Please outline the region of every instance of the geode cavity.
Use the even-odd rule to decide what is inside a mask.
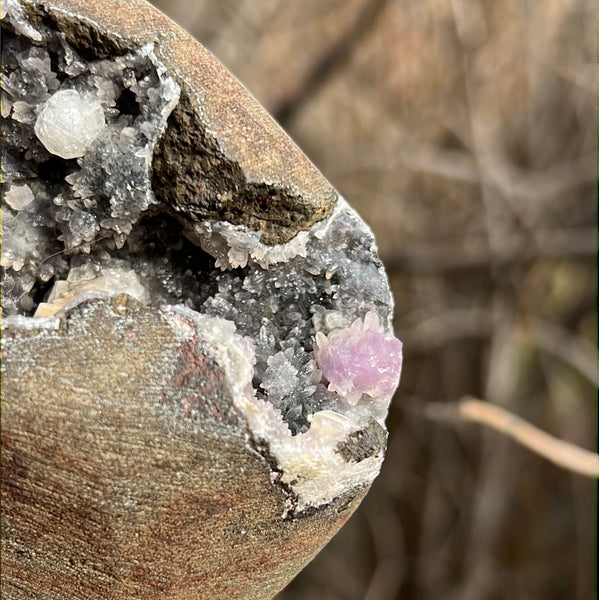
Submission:
[[[3,560],[4,590],[10,598],[78,597],[269,598],[297,572],[349,516],[379,471],[386,441],[385,416],[401,370],[401,346],[391,329],[392,299],[370,230],[247,93],[203,48],[143,2],[3,1],[2,157],[3,453]]]

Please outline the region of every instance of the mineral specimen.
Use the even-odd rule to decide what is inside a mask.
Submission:
[[[284,244],[268,245],[260,241],[260,233],[242,225],[208,219],[198,222],[169,217],[169,206],[155,196],[150,179],[152,151],[179,96],[179,89],[148,44],[121,57],[88,62],[53,31],[41,28],[45,46],[5,29],[5,72],[9,85],[2,90],[14,107],[3,125],[3,152],[6,157],[19,158],[28,175],[5,173],[3,268],[12,286],[4,289],[4,314],[47,315],[67,304],[65,293],[70,298],[90,289],[109,291],[107,281],[114,285],[113,293],[143,287],[134,296],[156,306],[183,304],[201,313],[229,320],[239,334],[249,339],[255,355],[254,379],[256,396],[276,406],[293,435],[309,430],[313,414],[321,410],[347,411],[339,396],[355,405],[363,393],[388,401],[399,379],[399,353],[389,329],[391,299],[370,232],[341,198],[330,216]],[[367,322],[359,344],[334,352],[342,335],[334,331],[327,350],[323,343],[331,322],[349,323],[366,316]],[[392,350],[382,382],[375,382],[367,371],[378,354]],[[37,118],[32,125],[15,120],[15,101],[25,99]],[[73,273],[84,266],[92,276],[73,284]],[[132,279],[129,286],[105,274],[117,272]],[[201,249],[185,237],[189,228]],[[317,357],[329,385],[321,380]],[[351,376],[355,370],[355,383],[340,380]],[[384,408],[375,416],[384,419]],[[347,331],[358,332],[356,323]],[[315,335],[319,349],[314,353]]]
[[[91,2],[80,17],[77,0],[3,2],[2,167],[3,442],[10,450],[3,464],[15,486],[3,489],[3,561],[18,574],[47,589],[86,589],[84,596],[130,597],[261,598],[270,596],[307,561],[351,512],[380,469],[386,441],[384,419],[401,371],[401,344],[391,332],[392,299],[371,231],[223,68],[171,24],[137,0],[126,3],[128,14],[140,15],[124,26],[119,1]],[[224,538],[247,566],[279,535],[276,528],[288,528],[284,551],[264,573],[249,566],[239,582],[210,571],[215,591],[199,584],[190,595],[160,592],[183,575],[190,590],[206,571],[209,558],[170,559],[169,548],[190,548],[169,535],[162,538],[146,583],[140,583],[141,550],[127,545],[135,537],[150,545],[148,533],[171,510],[181,514],[190,511],[184,526],[199,548]],[[49,501],[61,506],[50,511],[61,531],[76,522],[82,531],[105,519],[111,530],[102,534],[103,551],[68,539],[52,542],[27,528],[38,518],[21,510],[26,496],[43,513]],[[244,523],[246,505],[263,515],[251,544],[231,523]],[[75,567],[54,568],[76,546]],[[63,489],[62,499],[39,500],[53,485]],[[191,508],[177,486],[180,478],[190,482]],[[107,579],[82,576],[97,563]],[[115,555],[125,564],[117,569],[104,557]],[[304,547],[293,549],[293,535],[304,536]],[[267,573],[273,576],[269,587],[262,586]],[[21,477],[23,460],[31,477]],[[158,33],[148,34],[149,20]],[[34,438],[45,443],[26,446]]]
[[[98,101],[87,99],[74,89],[65,89],[54,94],[44,103],[39,111],[34,128],[35,134],[49,152],[62,158],[67,159],[76,158],[84,156],[88,148],[104,127],[106,123],[102,106]]]
[[[344,396],[349,403],[355,405],[365,393],[373,398],[386,397],[393,393],[399,382],[402,358],[402,343],[390,334],[386,334],[375,313],[369,311],[362,322],[359,318],[348,328],[333,331],[328,337],[321,332],[317,332],[315,354],[318,366],[329,383],[328,389]]]

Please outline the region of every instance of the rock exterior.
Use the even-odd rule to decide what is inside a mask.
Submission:
[[[2,97],[2,303],[2,416],[3,596],[10,599],[270,599],[317,553],[355,509],[379,471],[386,444],[385,417],[401,371],[401,344],[391,332],[392,299],[370,230],[238,82],[199,44],[142,0],[78,2],[71,0],[6,0],[2,3],[4,58]]]

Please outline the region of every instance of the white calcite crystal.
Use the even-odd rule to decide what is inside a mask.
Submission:
[[[19,273],[19,278],[22,285],[24,274],[27,281],[27,292],[35,280],[34,275],[20,273],[30,256],[40,257],[37,250],[36,228],[32,225],[32,219],[28,210],[22,210],[14,214],[3,207],[2,212],[2,267],[10,272],[4,275],[3,293],[7,295],[12,292],[21,293],[25,288],[16,285],[16,291],[11,285],[7,285],[7,279],[12,279],[11,275]],[[5,297],[3,297],[3,306],[5,303]]]
[[[6,193],[4,197],[5,202],[15,211],[20,211],[31,203],[34,199],[34,195],[30,187],[26,183],[21,185],[13,185]]]
[[[115,296],[121,294],[126,294],[145,304],[149,302],[148,293],[133,270],[115,266],[111,268],[94,269],[92,265],[88,264],[84,266],[72,268],[66,281],[59,280],[55,283],[46,302],[39,303],[34,317],[51,317],[70,303],[75,298],[87,299],[98,296]]]
[[[203,249],[216,258],[216,266],[223,270],[244,267],[249,264],[256,264],[267,269],[270,265],[285,262],[296,256],[306,256],[306,244],[308,240],[308,233],[304,231],[299,232],[293,239],[286,243],[269,246],[260,242],[261,233],[242,225],[234,225],[230,223],[206,220],[193,226],[198,236]]]
[[[37,136],[49,152],[66,159],[78,158],[84,156],[87,149],[102,130],[106,124],[103,108],[99,102],[91,98],[87,98],[74,89],[68,89],[56,92],[44,103],[35,123],[34,129]]]
[[[27,36],[36,41],[41,41],[43,36],[28,22],[23,9],[17,0],[3,0],[0,4],[0,16],[3,20],[8,17],[17,31]]]

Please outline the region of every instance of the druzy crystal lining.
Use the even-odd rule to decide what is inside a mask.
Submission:
[[[140,302],[181,318],[203,333],[235,388],[237,408],[246,415],[257,451],[273,454],[283,471],[282,482],[302,491],[304,505],[322,503],[347,485],[367,485],[382,462],[385,439],[383,424],[401,369],[401,346],[391,329],[392,299],[370,230],[341,197],[330,216],[283,244],[262,244],[260,232],[224,221],[191,219],[155,193],[152,184],[156,175],[155,151],[180,97],[180,88],[149,44],[120,56],[97,59],[83,58],[59,33],[43,25],[33,31],[11,0],[3,27],[4,57],[2,87],[2,222],[3,316],[43,323],[84,298],[125,293]],[[351,441],[362,430],[373,444],[353,451]],[[238,349],[233,360],[227,344]],[[235,387],[243,372],[243,389]]]

